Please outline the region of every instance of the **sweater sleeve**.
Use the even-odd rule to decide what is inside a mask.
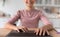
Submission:
[[[45,11],[41,11],[40,9],[39,14],[39,16],[42,21],[44,24],[45,25],[53,24],[48,20],[48,18],[42,13]]]
[[[8,21],[8,23],[13,24],[17,21],[18,21],[19,18],[20,20],[20,11],[16,11],[18,12]]]

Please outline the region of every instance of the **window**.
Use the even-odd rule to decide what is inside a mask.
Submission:
[[[42,4],[42,1],[44,0],[36,0],[36,4]]]
[[[42,1],[44,0],[39,0],[39,3],[42,4],[43,2]]]
[[[36,0],[36,4],[51,4],[52,2],[52,0]]]
[[[51,0],[45,0],[45,4],[51,4]]]
[[[54,1],[56,5],[60,5],[60,0],[56,0]]]

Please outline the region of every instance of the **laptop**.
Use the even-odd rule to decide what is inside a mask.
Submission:
[[[49,35],[41,36],[43,35],[39,36],[41,35],[37,35],[32,31],[24,32],[20,31],[22,32],[12,31],[5,37],[53,37]]]

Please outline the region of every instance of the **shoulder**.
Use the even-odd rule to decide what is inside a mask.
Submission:
[[[41,9],[36,9],[39,14],[43,14],[43,11],[45,10]]]
[[[40,12],[38,13],[43,13],[45,11],[42,9],[36,9],[36,11]]]
[[[18,12],[16,13],[21,13],[25,10],[21,9],[16,11]]]
[[[25,9],[22,9],[18,10],[18,12],[22,13],[26,11]]]
[[[46,15],[44,9],[40,9],[38,10],[39,12],[40,17],[41,15],[44,16]]]
[[[17,10],[17,12],[21,12],[23,10]]]

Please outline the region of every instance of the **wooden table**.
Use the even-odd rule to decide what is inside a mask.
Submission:
[[[11,30],[10,29],[6,29],[0,28],[0,37],[5,37]],[[60,37],[60,33],[59,35],[56,31],[52,30],[51,32],[50,30],[50,35],[54,37]]]

